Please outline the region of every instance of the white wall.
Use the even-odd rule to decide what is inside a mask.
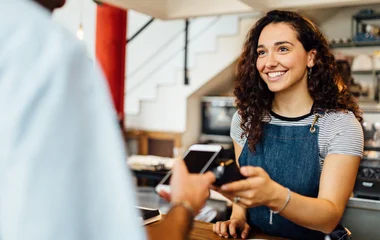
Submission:
[[[145,51],[144,44],[155,45],[155,41],[148,37],[144,40],[138,41],[134,44],[142,44],[141,47],[132,48],[128,45],[129,51],[135,51],[140,54],[147,54],[149,62],[146,65],[146,71],[140,70],[143,78],[135,79],[138,74],[130,75],[127,76],[127,85],[142,86],[131,91],[127,86],[126,110],[128,114],[126,118],[127,122],[126,127],[133,128],[156,131],[161,131],[184,132],[187,130],[187,105],[188,97],[206,83],[212,79],[232,63],[234,62],[241,52],[244,39],[248,30],[257,19],[252,14],[249,16],[244,16],[232,15],[217,17],[198,18],[193,20],[190,27],[189,62],[189,71],[190,85],[184,87],[183,68],[184,61],[183,56],[184,37],[180,33],[178,42],[174,41],[172,45],[167,49],[170,53],[166,61],[167,52],[157,55]],[[132,101],[134,96],[139,96],[136,101],[142,100],[140,109],[135,113],[130,109],[139,105]],[[158,22],[156,26],[151,27],[159,27],[159,24],[174,24],[171,22]],[[133,65],[133,54],[128,61]],[[177,53],[174,58],[170,58],[172,53]],[[174,23],[183,23],[183,21],[177,20]],[[176,30],[183,31],[179,26]],[[155,73],[151,74],[152,68]],[[159,67],[151,64],[158,64]],[[154,60],[150,60],[153,55]]]
[[[60,9],[57,9],[53,14],[53,20],[58,22],[63,25],[66,29],[76,36],[79,26],[81,20],[83,24],[84,38],[84,43],[88,51],[89,55],[92,59],[95,59],[95,50],[96,16],[96,4],[91,0],[66,0],[65,6]]]
[[[157,19],[131,42],[127,46],[127,53],[126,112],[130,115],[136,115],[140,114],[140,106],[139,101],[143,100],[154,101],[157,96],[158,85],[174,85],[183,84],[184,80],[183,75],[184,64],[185,20],[179,20],[163,21]],[[208,53],[216,51],[217,47],[217,38],[226,35],[233,35],[237,33],[238,27],[238,16],[224,16],[222,17],[207,17],[190,19],[189,38],[188,66],[190,76],[192,68],[197,67],[196,58],[199,53]],[[145,23],[151,18],[147,16],[133,11],[129,11],[129,22],[128,37],[130,37]]]

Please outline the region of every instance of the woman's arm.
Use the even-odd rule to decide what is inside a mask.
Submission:
[[[288,205],[280,214],[284,217],[299,225],[326,233],[331,233],[341,219],[347,203],[353,189],[360,161],[360,157],[340,154],[331,154],[326,157],[320,181],[320,185],[318,198],[312,198],[303,196],[292,192],[290,201]],[[274,197],[267,206],[275,211],[280,210],[283,206],[286,200],[288,192],[286,188],[280,185],[277,185]]]
[[[291,221],[299,225],[326,233],[330,233],[336,226],[339,222],[343,214],[347,202],[353,189],[360,161],[360,157],[340,154],[333,154],[326,157],[320,183],[319,194],[318,198],[306,197],[293,192],[291,194],[291,198],[288,204],[280,214]],[[241,168],[241,173],[247,177],[247,179],[227,184],[221,187],[221,193],[231,199],[235,196],[241,197],[239,204],[244,207],[253,207],[265,205],[274,211],[278,211],[283,208],[288,196],[288,190],[283,186],[272,180],[266,172],[262,168],[258,167],[247,166]]]
[[[239,161],[238,161],[241,154],[243,148],[234,140],[233,139],[234,150],[236,162],[239,167],[240,167]]]

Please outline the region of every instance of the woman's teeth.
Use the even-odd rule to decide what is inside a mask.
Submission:
[[[268,73],[268,76],[271,78],[282,76],[285,72],[272,72]]]

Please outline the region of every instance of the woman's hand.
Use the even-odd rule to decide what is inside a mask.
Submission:
[[[242,233],[240,234],[241,238],[246,239],[251,229],[249,225],[247,224],[246,219],[242,218],[237,218],[231,217],[231,219],[227,221],[223,222],[217,222],[217,223],[213,225],[213,231],[217,234],[222,237],[228,238],[230,236],[234,237],[232,238],[237,238],[238,236],[238,230]]]
[[[273,206],[271,204],[274,200],[275,193],[279,190],[280,185],[273,181],[266,172],[265,170],[259,167],[245,166],[240,169],[240,171],[247,179],[234,182],[221,186],[217,191],[237,204],[247,208],[259,206],[263,205],[268,206]],[[276,210],[275,205],[273,209]]]

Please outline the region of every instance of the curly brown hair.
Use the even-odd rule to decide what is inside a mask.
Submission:
[[[274,95],[268,88],[266,84],[261,78],[256,66],[256,62],[258,57],[257,50],[257,46],[260,35],[265,26],[272,23],[285,23],[292,27],[297,33],[297,38],[302,44],[305,51],[316,50],[314,62],[315,64],[312,68],[312,72],[308,79],[308,90],[314,102],[313,111],[322,111],[326,112],[343,111],[352,111],[358,120],[362,121],[361,112],[357,104],[352,99],[342,78],[338,72],[334,56],[331,52],[327,40],[317,26],[304,16],[294,12],[273,10],[257,21],[253,28],[248,32],[244,46],[237,67],[237,75],[234,92],[239,115],[241,116],[241,127],[243,131],[242,136],[247,136],[250,150],[255,152],[255,146],[260,140],[263,134],[263,129],[264,119],[270,119],[270,112]]]

